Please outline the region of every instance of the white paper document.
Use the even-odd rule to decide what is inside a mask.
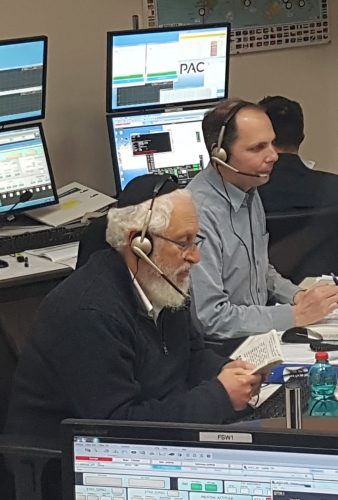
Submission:
[[[73,242],[73,243],[43,248],[26,251],[26,254],[38,256],[43,258],[48,259],[53,262],[61,263],[75,269],[76,265],[79,245],[79,242]]]
[[[272,367],[283,362],[283,356],[280,345],[280,341],[276,330],[272,330],[265,334],[257,335],[253,335],[247,338],[231,355],[231,359],[241,359],[250,363],[256,367],[251,373],[268,373]]]
[[[73,182],[59,189],[58,188],[59,204],[32,210],[25,212],[28,216],[50,226],[59,226],[83,219],[86,214],[105,210],[117,202],[115,199],[77,182]]]
[[[315,352],[313,352],[308,344],[303,344],[282,344],[281,347],[284,359],[284,363],[297,364],[313,364],[315,360]],[[329,357],[331,364],[338,364],[338,350],[336,351],[329,351]]]

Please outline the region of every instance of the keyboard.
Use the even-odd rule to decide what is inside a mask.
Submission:
[[[288,386],[292,387],[292,383],[288,382],[282,385],[275,393],[260,406],[256,408],[242,419],[241,420],[265,419],[269,418],[286,417],[285,391],[285,387]],[[303,415],[306,414],[308,406],[308,400],[310,395],[310,391],[307,379],[307,377],[300,381],[298,379],[297,387],[301,387],[301,403],[302,411]]]
[[[28,232],[15,235],[0,237],[0,255],[7,255],[34,249],[41,248],[75,242],[80,240],[89,224],[85,224],[79,223],[68,226],[64,226],[47,229],[43,229],[32,232]]]

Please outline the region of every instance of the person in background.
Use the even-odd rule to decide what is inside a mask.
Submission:
[[[306,162],[299,156],[299,148],[304,139],[304,119],[301,105],[297,102],[282,96],[271,96],[263,98],[259,103],[270,118],[275,134],[274,144],[278,157],[270,176],[269,182],[259,187],[258,189],[266,213],[282,211],[297,211],[301,209],[313,209],[327,207],[338,207],[338,176],[331,173],[309,169]]]
[[[269,118],[263,109],[258,105],[238,99],[228,99],[221,102],[204,116],[203,125],[204,139],[211,159],[210,164],[192,180],[188,186],[198,211],[201,232],[207,237],[201,251],[200,263],[192,268],[192,313],[195,324],[210,340],[225,340],[225,350],[230,353],[247,335],[266,332],[272,329],[283,331],[293,326],[310,324],[322,318],[337,307],[338,297],[338,286],[323,285],[304,291],[282,277],[268,262],[268,237],[264,210],[256,188],[268,182],[278,156],[274,147],[275,135]]]

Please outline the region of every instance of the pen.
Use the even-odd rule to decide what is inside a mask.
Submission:
[[[336,286],[337,284],[338,286],[338,279],[336,275],[332,272],[330,274]]]

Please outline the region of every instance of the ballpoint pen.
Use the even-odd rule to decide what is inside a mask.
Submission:
[[[336,275],[332,272],[331,271],[330,275],[332,278],[336,286],[337,284],[338,286],[338,279]]]

